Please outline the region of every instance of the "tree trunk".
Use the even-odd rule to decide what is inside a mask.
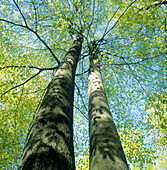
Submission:
[[[120,139],[110,112],[106,97],[101,75],[99,61],[98,62],[97,50],[95,44],[90,46],[90,67],[88,79],[89,83],[88,98],[89,96],[89,127],[90,149],[90,160],[89,167],[90,165],[90,170],[125,170],[129,169],[126,160],[122,147]]]
[[[38,113],[35,119],[27,137],[19,169],[20,170],[74,170],[75,168],[74,150],[73,143],[73,108],[74,88],[74,84],[75,72],[78,60],[81,50],[81,40],[74,40],[73,44],[60,64],[57,70],[53,79],[49,85],[45,96],[41,105]]]

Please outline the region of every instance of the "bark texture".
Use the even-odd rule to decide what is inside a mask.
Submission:
[[[94,45],[90,45],[90,67],[88,79],[89,83],[88,87],[89,105],[89,126],[90,148],[90,170],[125,170],[129,169],[126,160],[122,147],[120,139],[118,134],[112,117],[109,108],[103,84],[101,75],[99,61],[98,63],[97,51]]]
[[[74,82],[75,72],[77,64],[81,49],[82,42],[79,40],[74,40],[73,44],[60,64],[57,70],[53,79],[49,85],[45,96],[41,105],[38,113],[35,119],[27,137],[20,165],[18,170],[74,170],[75,168],[74,154],[73,141],[73,106],[74,86]]]

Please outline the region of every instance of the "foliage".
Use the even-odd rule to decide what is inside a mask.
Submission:
[[[152,140],[159,146],[166,146],[167,142],[167,102],[166,98],[167,92],[165,91],[162,93],[153,93],[149,96],[150,98],[149,102],[147,103],[146,110],[147,116],[146,120],[149,125],[153,135],[152,136],[151,140]]]
[[[156,161],[156,165],[148,164],[149,165],[144,168],[147,170],[153,170],[151,169],[158,170],[163,170],[167,168],[166,162],[167,158],[166,153],[164,150],[163,152],[161,151],[160,150],[161,154],[160,156],[159,154],[159,157]]]
[[[141,167],[145,164],[146,164],[152,163],[152,159],[153,160],[156,158],[155,154],[155,150],[152,149],[151,146],[147,146],[145,140],[144,142],[144,137],[145,133],[138,130],[132,129],[121,129],[120,132],[119,132],[122,143],[123,148],[126,154],[126,156],[129,162],[130,163],[134,166]],[[146,153],[148,154],[143,154]]]
[[[0,11],[0,54],[1,58],[0,63],[0,92],[1,96],[0,103],[1,108],[0,121],[0,142],[1,151],[0,164],[0,169],[16,169],[20,159],[26,135],[43,97],[46,88],[53,76],[59,63],[69,48],[72,42],[71,33],[81,36],[81,30],[83,31],[84,41],[75,79],[74,128],[75,152],[77,165],[78,169],[88,169],[88,151],[87,90],[88,82],[87,77],[87,73],[89,69],[89,43],[95,39],[98,43],[100,65],[109,105],[121,139],[128,162],[136,168],[153,167],[154,159],[161,154],[163,146],[166,142],[166,103],[165,99],[166,93],[166,60],[165,56],[167,52],[167,31],[166,8],[165,1],[144,0],[140,1],[100,0],[67,0],[58,1],[52,0],[1,0]],[[155,152],[156,148],[161,148]]]
[[[83,151],[83,156],[78,158],[78,160],[76,160],[76,169],[81,170],[88,170],[89,168],[89,148],[88,147],[84,150]]]

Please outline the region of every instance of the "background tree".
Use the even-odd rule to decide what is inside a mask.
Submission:
[[[110,109],[117,128],[120,135],[128,162],[132,166],[139,167],[143,169],[155,161],[156,155],[157,145],[152,145],[150,126],[146,120],[148,115],[145,111],[145,104],[150,100],[149,95],[153,93],[164,94],[166,87],[166,40],[167,36],[166,29],[166,1],[143,0],[141,1],[99,0],[54,1],[50,0],[37,1],[39,0],[18,1],[2,0],[0,8],[0,40],[1,50],[0,71],[1,75],[0,88],[1,98],[0,102],[1,108],[1,122],[0,126],[1,130],[0,134],[1,140],[0,147],[2,148],[0,163],[1,169],[15,169],[19,163],[24,142],[34,116],[38,110],[38,106],[44,95],[46,88],[51,80],[59,63],[65,55],[70,46],[72,40],[68,33],[70,24],[75,34],[79,34],[79,30],[84,29],[84,39],[82,51],[79,60],[75,81],[74,125],[74,133],[76,162],[81,162],[85,149],[88,145],[87,110],[88,103],[87,92],[87,75],[89,68],[89,61],[88,56],[89,52],[88,45],[93,39],[97,40],[98,48],[100,52],[99,57],[100,65],[105,89]],[[135,134],[140,137],[134,144],[131,140]]]

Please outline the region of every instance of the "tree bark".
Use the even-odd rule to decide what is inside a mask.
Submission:
[[[102,80],[100,69],[99,60],[98,62],[97,50],[94,43],[90,47],[90,68],[88,78],[88,82],[89,82],[88,86],[89,108],[89,127],[90,149],[90,159],[89,164],[90,170],[125,170],[129,169],[126,160],[122,147],[120,139],[117,131],[112,117],[109,108]]]
[[[73,143],[73,108],[74,88],[74,84],[75,72],[78,60],[81,50],[82,41],[78,39],[79,40],[74,40],[73,44],[60,64],[57,70],[53,79],[48,86],[46,94],[41,105],[38,113],[35,119],[27,137],[24,149],[19,168],[19,170],[74,170],[75,168],[74,150]]]

